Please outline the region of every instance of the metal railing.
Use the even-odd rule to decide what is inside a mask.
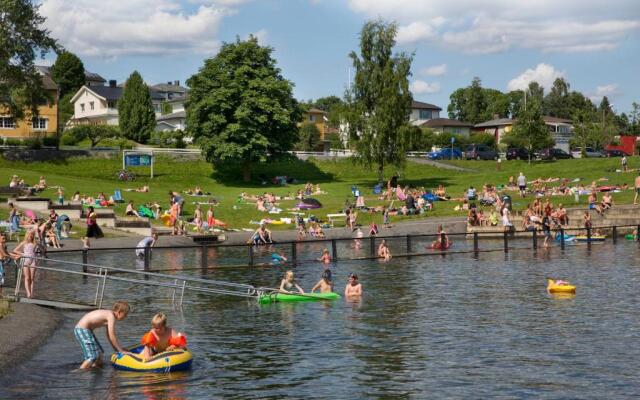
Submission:
[[[172,289],[172,303],[175,304],[177,291],[180,291],[178,306],[182,305],[185,291],[190,291],[208,294],[229,295],[250,298],[256,298],[263,294],[265,290],[251,285],[176,275],[171,275],[159,273],[98,265],[43,257],[22,257],[19,263],[16,276],[15,297],[19,299],[20,287],[24,268],[33,268],[46,271],[96,278],[97,282],[93,306],[102,307],[107,281],[117,281]],[[36,264],[37,262],[52,263],[57,263],[74,267],[81,267],[82,271]],[[33,259],[36,265],[28,266],[23,265],[25,259]],[[119,276],[123,274],[142,276],[144,279]],[[94,272],[89,271],[90,267]]]

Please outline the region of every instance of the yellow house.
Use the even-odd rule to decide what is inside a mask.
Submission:
[[[308,110],[302,113],[303,117],[302,121],[299,125],[305,122],[311,123],[315,124],[320,134],[321,141],[325,140],[325,135],[327,128],[326,124],[327,118],[328,113],[322,110],[313,107]]]
[[[30,111],[26,111],[24,119],[17,120],[4,109],[0,107],[0,137],[7,138],[16,138],[20,139],[36,137],[55,136],[57,129],[57,86],[48,74],[42,74],[43,87],[50,99],[51,100],[44,100],[38,107],[38,116],[31,118]]]

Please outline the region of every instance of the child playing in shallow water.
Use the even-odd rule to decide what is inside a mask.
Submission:
[[[333,291],[333,284],[331,278],[332,274],[330,269],[325,269],[322,274],[321,279],[315,284],[311,290],[311,293],[315,292],[315,290],[320,289],[320,293],[329,293]]]
[[[294,275],[293,271],[286,271],[285,276],[282,280],[279,291],[282,293],[295,293],[294,289],[297,289],[299,293],[304,293],[304,290],[295,282]]]
[[[106,310],[102,309],[92,311],[84,315],[78,322],[75,327],[74,332],[76,339],[81,346],[83,353],[84,360],[79,369],[86,369],[102,366],[102,356],[104,351],[94,334],[94,330],[106,326],[107,330],[107,337],[114,350],[124,354],[130,354],[123,349],[119,344],[115,332],[115,323],[126,318],[130,310],[128,303],[123,301],[118,301],[113,304],[112,310]]]
[[[185,348],[187,343],[186,338],[184,335],[167,326],[167,320],[166,315],[162,313],[158,313],[151,319],[152,329],[142,337],[141,344],[145,345],[145,346],[141,354],[145,361],[149,361],[156,354],[180,348]]]
[[[331,257],[329,253],[328,249],[325,248],[323,251],[322,256],[319,258],[317,260],[326,264],[330,263],[331,261]]]
[[[350,298],[357,297],[361,296],[362,292],[362,285],[358,281],[358,276],[355,274],[350,274],[348,282],[345,288],[345,292],[344,293],[346,298]]]

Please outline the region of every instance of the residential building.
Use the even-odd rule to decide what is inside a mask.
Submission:
[[[103,77],[96,73],[85,70],[84,74],[85,76],[85,86],[105,86],[106,81]],[[51,77],[51,66],[35,66],[41,74]]]
[[[156,120],[157,122],[156,127],[156,131],[163,131],[186,130],[186,120],[185,103],[187,96],[183,96],[181,97],[176,97],[171,100],[165,102],[171,109],[171,113],[157,115]]]
[[[108,86],[84,86],[78,90],[71,100],[74,105],[74,115],[69,122],[69,125],[81,125],[85,124],[96,125],[118,125],[118,102],[123,92],[123,88],[117,86],[115,80],[110,80]]]
[[[471,128],[473,128],[473,124],[456,120],[445,118],[434,118],[436,119],[431,119],[419,125],[422,128],[428,128],[434,131],[434,133],[440,134],[443,133],[448,133],[466,136],[469,137]]]
[[[571,120],[547,116],[542,116],[545,124],[549,130],[555,143],[555,147],[563,150],[569,153],[569,142],[573,134],[573,126]],[[480,123],[475,125],[473,130],[483,132],[494,135],[497,143],[500,143],[505,134],[512,132],[515,120],[510,118],[501,118]]]
[[[435,105],[414,100],[412,103],[410,117],[410,123],[416,126],[420,126],[427,121],[432,119],[436,119],[440,118],[439,112],[443,110]]]
[[[35,137],[54,136],[57,131],[58,110],[57,97],[57,85],[51,78],[49,74],[43,73],[39,68],[38,71],[42,76],[43,88],[46,94],[46,98],[37,106],[38,114],[37,118],[30,116],[30,111],[25,110],[25,118],[21,119],[14,118],[7,110],[0,105],[0,137],[5,138],[13,138],[22,139]]]
[[[302,113],[303,118],[299,126],[303,123],[306,122],[315,124],[320,134],[321,141],[325,140],[325,134],[327,131],[328,113],[320,109],[312,107],[308,110]]]

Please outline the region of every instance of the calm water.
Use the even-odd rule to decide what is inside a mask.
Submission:
[[[562,252],[557,248],[546,251],[519,250],[508,253],[481,253],[479,260],[463,255],[395,259],[388,263],[365,261],[341,262],[332,266],[338,290],[342,291],[349,271],[359,273],[366,294],[358,304],[341,301],[260,306],[254,301],[241,298],[187,294],[182,310],[172,309],[169,291],[110,282],[106,302],[122,297],[132,303],[133,313],[118,326],[118,337],[124,344],[134,343],[149,328],[151,315],[160,310],[168,314],[171,325],[187,334],[195,360],[192,372],[154,375],[118,372],[109,367],[100,372],[74,373],[82,354],[71,333],[80,313],[66,313],[64,325],[32,359],[0,378],[0,398],[81,398],[85,399],[334,398],[627,398],[640,396],[640,329],[640,269],[639,245],[627,242],[616,245],[575,245]],[[199,266],[198,252],[155,251],[153,267],[214,279],[275,286],[285,268],[281,267],[195,270],[182,269]],[[96,282],[48,274],[40,277],[39,295],[54,295],[71,299],[92,299]],[[545,293],[545,276],[562,277],[578,286],[576,298],[558,299]],[[307,290],[318,280],[323,266],[308,261],[295,270],[299,281]],[[92,257],[92,262],[129,267],[135,265],[132,253],[113,252]],[[209,253],[212,264],[240,264],[245,253],[237,249]],[[304,253],[307,259],[318,257],[323,247],[311,244]],[[267,261],[267,253],[258,255],[257,261]],[[103,331],[97,337],[108,348]],[[351,251],[344,245],[339,250],[343,255]],[[459,242],[453,249],[463,249],[467,245]],[[392,243],[392,249],[399,248],[402,243]],[[78,254],[64,257],[78,260]]]

